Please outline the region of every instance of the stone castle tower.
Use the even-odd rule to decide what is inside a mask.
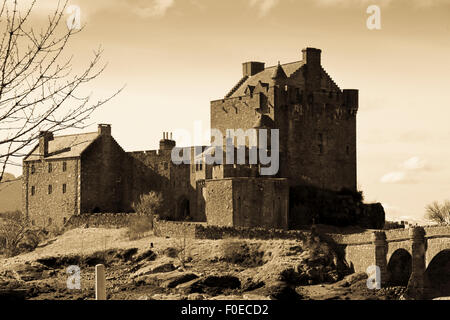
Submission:
[[[243,62],[243,76],[224,98],[211,102],[211,126],[224,132],[228,129],[241,129],[245,130],[262,126],[269,129],[279,129],[280,153],[280,168],[277,177],[288,178],[289,186],[304,185],[312,185],[320,188],[338,191],[344,188],[356,191],[356,116],[358,108],[358,90],[347,89],[341,90],[321,65],[321,49],[307,48],[302,51],[303,56],[301,61],[267,67],[261,62]]]

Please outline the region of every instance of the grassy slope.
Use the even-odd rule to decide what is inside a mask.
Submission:
[[[22,197],[21,189],[22,187],[22,183],[20,177],[17,179],[11,174],[5,173],[1,182],[0,183],[0,212],[5,212],[10,211],[21,210],[22,201],[21,197]]]

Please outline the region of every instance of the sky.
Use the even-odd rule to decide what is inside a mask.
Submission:
[[[322,65],[341,89],[359,89],[359,109],[357,118],[358,186],[364,193],[367,202],[380,202],[384,205],[388,219],[423,219],[426,204],[450,198],[450,106],[450,0],[227,0],[70,0],[69,4],[79,7],[80,20],[84,28],[72,41],[67,49],[74,57],[74,69],[81,68],[88,63],[93,51],[101,46],[107,70],[89,86],[95,96],[106,97],[125,85],[121,94],[94,113],[88,131],[96,131],[96,123],[111,123],[114,137],[126,151],[156,149],[163,132],[185,129],[193,132],[195,122],[200,121],[205,131],[209,129],[210,101],[222,98],[242,76],[242,63],[246,61],[263,61],[267,66],[301,60],[301,50],[308,46],[322,49]],[[39,0],[32,17],[38,21],[49,14],[58,0]],[[373,12],[366,12],[371,4],[380,7],[380,29],[369,29],[366,24]],[[20,175],[20,168],[10,168],[10,172]],[[26,7],[30,0],[20,0],[20,5]]]

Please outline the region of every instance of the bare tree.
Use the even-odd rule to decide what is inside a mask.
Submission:
[[[0,94],[0,181],[7,165],[21,165],[21,158],[26,155],[27,147],[37,139],[40,131],[50,131],[55,132],[70,128],[84,128],[92,112],[121,91],[119,90],[108,98],[93,102],[91,94],[84,94],[80,92],[92,80],[99,76],[106,66],[100,64],[101,49],[94,51],[92,59],[84,70],[77,74],[73,72],[72,57],[67,57],[66,50],[69,40],[83,29],[70,28],[66,25],[65,16],[67,1],[62,4],[59,1],[54,11],[49,14],[43,26],[38,31],[32,21],[36,0],[33,0],[27,9],[19,8],[17,0],[4,0],[0,6]]]
[[[445,200],[442,205],[439,202],[435,201],[432,203],[426,206],[426,218],[435,222],[442,224],[450,223],[450,200]]]
[[[17,212],[4,213],[0,219],[0,237],[4,251],[8,257],[17,255],[20,251],[19,246],[22,241],[24,241],[27,236],[32,233],[31,229],[29,228],[27,219],[21,213],[17,211]]]

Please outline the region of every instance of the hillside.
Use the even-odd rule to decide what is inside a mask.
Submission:
[[[350,274],[345,264],[331,247],[316,236],[305,234],[305,240],[257,240],[227,239],[221,240],[177,239],[154,236],[151,231],[146,237],[131,242],[126,235],[126,229],[78,228],[42,243],[35,251],[7,259],[0,258],[0,287],[24,290],[26,299],[59,299],[70,300],[94,298],[94,266],[99,263],[105,263],[108,299],[118,300],[141,299],[309,299],[387,299],[387,292],[376,293],[367,289],[365,283],[367,276],[363,274]],[[78,265],[81,269],[81,290],[67,290],[67,267],[71,265]]]
[[[21,187],[22,189],[21,177],[16,178],[14,175],[8,173],[4,173],[2,181],[0,181],[0,212],[5,212],[10,211],[21,210],[22,200],[22,192]]]

